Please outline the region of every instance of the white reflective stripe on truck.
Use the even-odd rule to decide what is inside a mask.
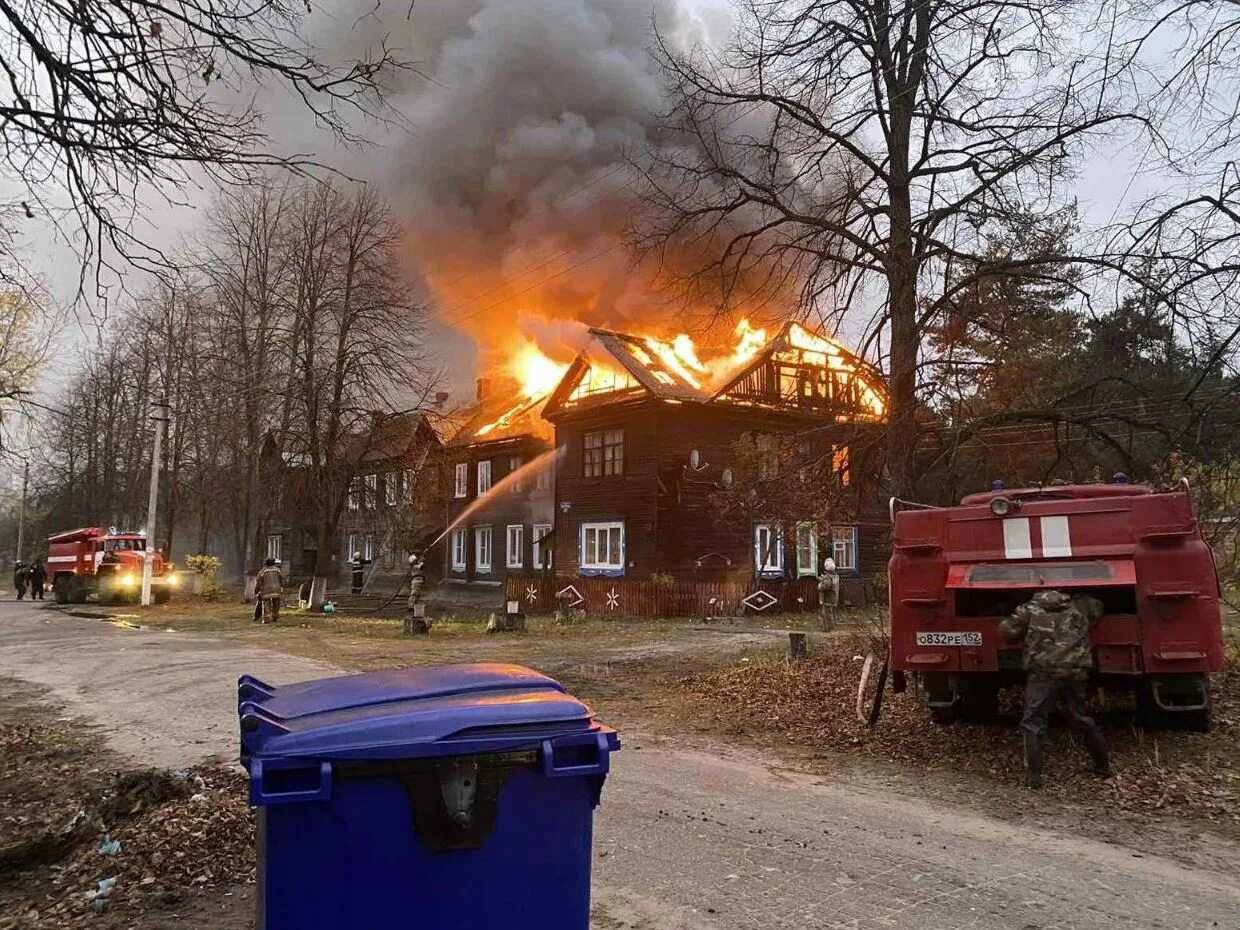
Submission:
[[[1032,551],[1029,518],[1009,518],[1003,520],[1003,526],[1005,553],[1005,559],[1027,559],[1032,558]]]
[[[78,561],[77,556],[50,556],[45,560],[49,563],[57,563],[74,562]]]
[[[1042,516],[1040,520],[1043,556],[1047,558],[1062,557],[1069,557],[1073,555],[1071,543],[1068,516]]]

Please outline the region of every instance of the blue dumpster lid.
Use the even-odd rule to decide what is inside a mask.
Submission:
[[[312,757],[322,759],[395,759],[517,750],[538,745],[543,739],[560,734],[600,729],[590,709],[551,678],[517,665],[477,664],[425,669],[406,669],[331,678],[274,687],[245,675],[239,681],[238,695],[243,755],[255,757]]]

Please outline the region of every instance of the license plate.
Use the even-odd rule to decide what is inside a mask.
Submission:
[[[917,632],[916,637],[916,645],[921,646],[950,646],[957,647],[982,646],[982,635],[980,631],[955,631],[953,632]]]

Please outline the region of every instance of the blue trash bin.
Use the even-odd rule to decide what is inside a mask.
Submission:
[[[546,676],[516,665],[486,664],[361,674],[275,687],[243,675],[237,688],[243,762],[250,774],[250,802],[258,808],[258,927],[262,930],[449,930],[586,930],[588,926],[593,812],[618,741],[615,731],[594,721],[591,710]]]

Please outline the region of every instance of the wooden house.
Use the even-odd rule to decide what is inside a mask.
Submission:
[[[445,449],[446,504],[443,525],[449,527],[442,546],[443,578],[448,583],[498,587],[508,574],[550,569],[554,505],[553,431],[541,415],[547,397],[527,397],[507,383],[493,392],[489,379],[479,379],[476,405],[460,414],[462,424]]]
[[[403,577],[408,552],[423,549],[437,533],[442,512],[441,465],[442,443],[431,418],[420,412],[393,416],[375,415],[370,429],[349,439],[345,455],[350,472],[345,499],[332,546],[333,581],[344,579],[352,556],[360,555],[368,561],[375,576]],[[308,470],[295,457],[282,453],[274,437],[268,437],[263,450],[263,486],[267,490],[261,529],[262,557],[279,560],[288,579],[302,579],[313,574],[319,546],[319,516]]]
[[[815,577],[829,554],[843,575],[859,578],[882,571],[886,561],[885,511],[874,496],[867,463],[853,454],[855,439],[880,430],[887,398],[881,373],[836,343],[789,323],[771,340],[733,362],[727,374],[714,374],[675,355],[655,340],[598,329],[546,403],[542,415],[554,425],[557,449],[555,559],[556,573],[636,579],[670,575],[679,580],[757,577],[768,580]],[[779,437],[794,437],[808,454],[830,455],[841,486],[834,514],[806,513],[748,519],[721,511],[718,500],[747,476],[737,448],[746,440],[757,447]]]

